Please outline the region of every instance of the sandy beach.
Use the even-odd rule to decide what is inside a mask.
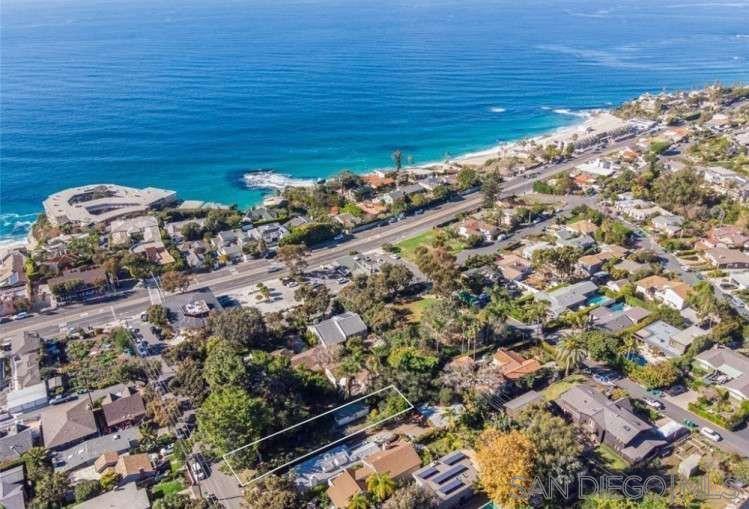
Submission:
[[[559,145],[566,144],[578,138],[595,135],[599,133],[609,131],[623,126],[627,123],[604,109],[599,111],[591,112],[590,116],[580,123],[558,129],[549,133],[506,143],[483,151],[467,154],[458,157],[454,160],[461,164],[481,166],[489,160],[504,156],[521,155],[524,151],[523,147],[534,142],[540,145],[554,144]]]

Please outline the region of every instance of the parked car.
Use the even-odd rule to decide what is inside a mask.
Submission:
[[[27,318],[31,316],[28,312],[22,311],[24,312],[20,312],[13,316],[12,318],[14,321],[19,320],[21,320]]]
[[[350,281],[346,278],[339,278],[337,281],[337,283],[343,285],[348,283]]]
[[[700,434],[701,434],[706,437],[715,442],[719,442],[722,438],[720,434],[714,430],[708,427],[704,427],[700,429]]]
[[[670,396],[677,396],[686,392],[687,388],[680,384],[677,384],[672,386],[665,390],[666,393]]]
[[[206,478],[205,472],[202,467],[200,463],[196,460],[192,460],[190,463],[190,467],[194,475],[198,480],[202,480]]]
[[[341,233],[342,234],[337,234],[334,238],[335,241],[340,241],[344,239],[344,235]]]
[[[616,380],[616,376],[615,376],[611,374],[606,373],[602,374],[594,374],[593,379],[599,383],[606,385],[612,385],[614,384],[614,380]]]
[[[663,410],[665,407],[663,403],[657,400],[651,398],[645,397],[647,398],[643,398],[643,402],[648,406],[659,410]]]
[[[656,389],[650,389],[646,391],[646,393],[649,397],[656,398],[661,398],[664,396],[664,392],[662,390]]]
[[[282,267],[281,267],[277,265],[274,265],[270,266],[267,272],[270,273],[272,273],[277,272],[282,270]]]

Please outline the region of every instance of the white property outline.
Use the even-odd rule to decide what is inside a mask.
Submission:
[[[413,405],[393,383],[378,390],[334,408],[316,416],[283,429],[228,452],[222,456],[224,463],[226,464],[241,487],[245,487],[292,464],[296,463],[339,443],[347,440],[353,437],[385,422],[393,419],[415,408]],[[407,408],[392,415],[379,420],[341,438],[320,447],[299,457],[293,459],[271,470],[251,479],[244,484],[238,476],[228,459],[228,457],[242,450],[279,435],[339,410],[345,407],[376,395],[390,389],[394,389],[409,405]]]

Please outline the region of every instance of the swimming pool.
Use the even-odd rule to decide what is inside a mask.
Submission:
[[[625,303],[623,301],[621,302],[615,302],[611,304],[611,305],[607,307],[612,311],[623,311],[627,308]]]
[[[602,294],[595,294],[591,296],[586,300],[586,306],[600,305],[604,305],[612,301],[612,299]]]

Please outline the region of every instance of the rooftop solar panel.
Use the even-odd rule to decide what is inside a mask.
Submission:
[[[447,465],[452,465],[465,458],[467,458],[465,454],[459,451],[450,454],[442,459],[441,462]]]
[[[438,473],[438,470],[434,467],[430,467],[417,474],[419,478],[423,479],[427,479],[432,476]]]
[[[434,477],[432,480],[433,483],[441,484],[465,471],[469,467],[462,465],[456,465]]]
[[[459,480],[455,479],[441,487],[439,491],[444,495],[448,495],[460,488],[464,486],[464,483]]]

